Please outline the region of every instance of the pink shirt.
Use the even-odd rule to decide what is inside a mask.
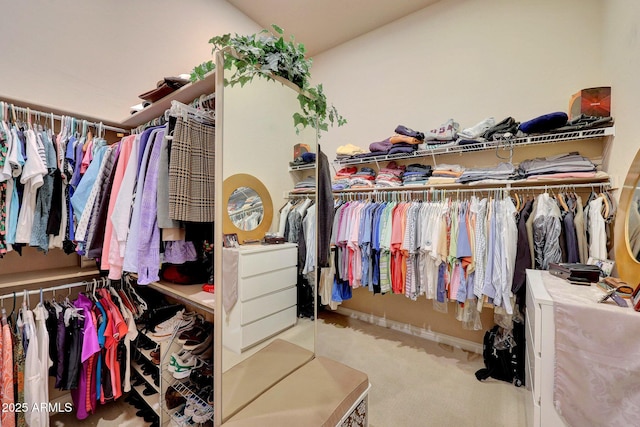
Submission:
[[[109,256],[113,230],[113,225],[111,217],[115,207],[118,192],[122,184],[125,171],[133,146],[136,135],[131,135],[121,140],[121,147],[113,183],[109,204],[104,236],[101,264],[101,270],[110,270]],[[120,278],[122,272],[121,267],[115,276],[110,273],[109,278],[116,279]]]

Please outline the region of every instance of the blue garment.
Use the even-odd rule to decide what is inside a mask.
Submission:
[[[105,310],[101,304],[99,300],[95,304],[102,314],[101,322],[98,327],[97,334],[99,344],[101,349],[103,349],[105,345],[105,338],[104,334],[107,324],[108,318]],[[101,376],[102,366],[102,351],[100,351],[97,358],[96,365],[96,388],[97,392],[96,396],[98,401],[100,401],[101,393],[101,382],[102,374]]]
[[[107,150],[107,146],[102,146],[94,153],[94,157],[78,185],[71,199],[71,203],[73,207],[74,214],[77,219],[81,218],[83,212],[90,194],[93,186],[96,180],[105,154]]]
[[[468,204],[462,203],[460,207],[460,210],[458,215],[459,219],[458,233],[457,244],[457,251],[456,256],[459,260],[464,257],[472,257],[472,251],[470,245],[469,236],[466,219],[467,217]]]
[[[484,282],[482,293],[491,299],[495,298],[496,293],[493,284],[493,276],[494,256],[496,240],[496,216],[495,211],[496,207],[495,200],[491,202],[491,215],[489,229],[489,233],[487,245],[486,267],[485,271]]]
[[[372,287],[370,275],[371,268],[370,264],[371,258],[371,211],[376,205],[372,203],[368,203],[364,208],[361,215],[358,244],[360,246],[361,254],[361,260],[362,272],[361,282],[362,286],[368,286],[372,292]]]
[[[447,263],[443,261],[439,266],[438,272],[437,289],[436,295],[437,301],[442,303],[446,301],[445,277],[445,271]]]
[[[372,236],[372,278],[372,282],[374,293],[381,293],[380,284],[380,223],[383,212],[386,206],[386,203],[379,203],[373,215],[372,226],[373,231]]]

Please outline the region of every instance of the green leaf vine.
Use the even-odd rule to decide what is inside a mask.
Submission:
[[[316,129],[318,136],[320,131],[328,131],[329,125],[341,126],[347,123],[346,119],[339,114],[335,106],[329,105],[321,84],[312,87],[309,82],[312,59],[305,57],[305,48],[303,44],[295,43],[293,35],[288,42],[283,38],[284,30],[275,24],[272,25],[275,35],[266,30],[247,36],[225,34],[211,38],[208,42],[213,45],[212,53],[229,47],[235,54],[225,53],[225,69],[234,71],[229,80],[225,79],[224,84],[232,87],[238,84],[242,87],[256,76],[272,80],[274,75],[288,80],[301,89],[298,99],[300,106],[300,112],[296,112],[293,116],[296,133],[308,126]],[[207,74],[215,69],[215,63],[210,60],[194,67],[191,76],[192,81],[204,79]]]

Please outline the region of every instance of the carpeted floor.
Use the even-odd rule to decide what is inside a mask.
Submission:
[[[518,388],[508,383],[491,379],[480,383],[474,376],[475,371],[484,367],[481,355],[454,348],[330,312],[321,312],[318,323],[317,354],[336,360],[367,373],[372,386],[369,396],[369,421],[371,427],[417,427],[434,426],[479,427],[513,427],[526,426],[525,405],[532,398],[526,388]],[[150,425],[135,416],[136,409],[121,400],[98,408],[99,412],[80,422],[72,414],[59,414],[51,417],[51,427],[59,427],[76,425],[104,427],[116,426],[125,427],[140,427]]]
[[[518,388],[508,383],[491,379],[480,383],[473,374],[484,366],[482,355],[468,352],[329,312],[322,312],[319,317],[318,330],[317,354],[336,360],[367,373],[372,386],[369,396],[369,421],[371,427],[404,427],[445,426],[468,427],[511,427],[526,426],[525,405],[532,398],[526,388]]]

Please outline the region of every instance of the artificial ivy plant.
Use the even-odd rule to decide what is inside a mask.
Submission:
[[[298,97],[301,111],[293,114],[294,124],[297,132],[302,128],[310,126],[320,131],[327,131],[330,125],[343,126],[346,122],[333,105],[329,106],[321,84],[314,86],[309,85],[312,58],[305,58],[305,48],[303,44],[295,43],[293,36],[286,42],[283,36],[284,30],[276,25],[271,25],[277,36],[264,29],[256,34],[245,36],[227,34],[210,38],[209,43],[213,45],[212,53],[229,47],[235,54],[225,54],[225,69],[234,70],[233,74],[229,80],[225,79],[225,85],[233,86],[239,83],[242,87],[256,76],[272,80],[274,75],[284,78],[298,86],[302,90]],[[191,75],[192,82],[201,79],[215,68],[215,64],[211,60],[195,67]]]

